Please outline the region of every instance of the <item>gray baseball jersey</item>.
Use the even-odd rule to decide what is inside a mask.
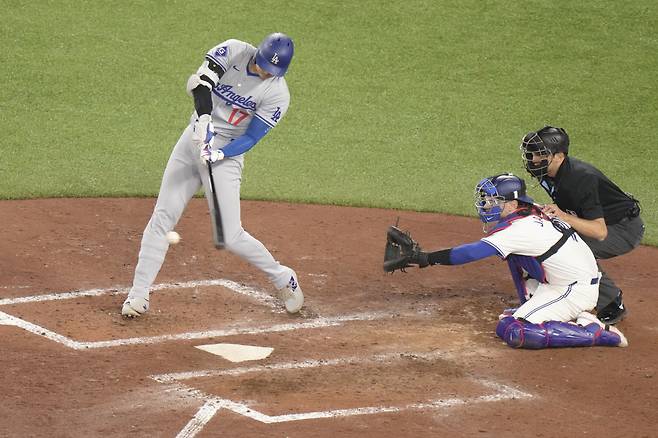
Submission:
[[[247,65],[253,58],[256,52],[256,48],[248,43],[234,39],[230,39],[219,44],[207,52],[206,58],[220,65],[225,72],[212,92],[213,107],[212,114],[212,121],[217,135],[234,139],[244,134],[253,117],[257,118],[271,128],[277,125],[288,109],[290,101],[290,96],[285,77],[273,77],[263,80],[257,75],[249,72]],[[199,69],[199,74],[205,70],[203,64]]]

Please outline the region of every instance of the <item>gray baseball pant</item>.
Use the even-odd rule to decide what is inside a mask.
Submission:
[[[615,300],[621,291],[620,289],[601,267],[598,260],[611,258],[628,253],[639,245],[644,234],[645,226],[640,216],[632,218],[625,218],[616,224],[607,226],[608,234],[606,238],[602,241],[581,236],[593,252],[602,275],[599,288],[599,296],[597,306],[597,310],[602,309]]]
[[[130,296],[148,297],[149,290],[162,266],[169,246],[166,237],[167,232],[174,229],[189,201],[203,184],[209,208],[213,208],[206,165],[200,161],[199,150],[192,142],[192,125],[188,125],[176,144],[165,169],[157,201],[152,215],[144,231]],[[242,228],[240,217],[240,189],[243,164],[243,155],[225,159],[213,165],[213,176],[222,218],[226,249],[239,256],[264,272],[277,289],[285,287],[290,277],[290,269],[276,261],[266,247]],[[224,146],[230,140],[216,137],[215,148]]]

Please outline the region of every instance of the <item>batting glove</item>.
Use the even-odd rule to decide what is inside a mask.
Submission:
[[[193,126],[193,130],[192,139],[200,148],[204,148],[206,146],[212,147],[214,141],[214,137],[215,133],[210,114],[202,114],[198,119]]]
[[[219,150],[214,150],[208,145],[201,149],[200,157],[203,163],[207,161],[211,163],[222,160],[224,157],[223,151]]]

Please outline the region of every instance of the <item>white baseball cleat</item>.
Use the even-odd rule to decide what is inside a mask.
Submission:
[[[293,314],[299,312],[304,302],[304,296],[301,288],[299,285],[297,274],[291,269],[291,275],[288,283],[280,292],[281,298],[284,302],[287,312]]]
[[[138,317],[148,311],[149,307],[149,299],[141,297],[134,297],[128,296],[128,298],[124,301],[121,312],[123,316],[130,317]]]
[[[614,326],[608,325],[604,328],[612,333],[616,333],[619,336],[620,340],[618,347],[628,347],[629,344],[627,339],[623,333],[617,328]]]
[[[585,327],[588,325],[593,323],[598,325],[606,331],[613,333],[619,336],[619,344],[616,346],[623,347],[627,347],[629,344],[627,339],[623,333],[619,329],[614,326],[602,323],[596,316],[588,312],[581,312],[578,316],[576,322],[579,325]]]

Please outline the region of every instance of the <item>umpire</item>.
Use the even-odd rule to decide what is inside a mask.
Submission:
[[[629,194],[624,192],[600,171],[590,164],[568,156],[569,146],[569,136],[563,128],[546,126],[538,130],[525,135],[520,146],[526,170],[535,178],[551,197],[555,204],[545,206],[544,212],[563,220],[572,226],[589,246],[597,259],[607,259],[627,253],[639,245],[644,233],[644,224],[640,216],[639,201]],[[627,312],[622,297],[622,292],[598,264],[602,273],[597,306],[597,317],[606,324],[614,324],[622,320]]]

